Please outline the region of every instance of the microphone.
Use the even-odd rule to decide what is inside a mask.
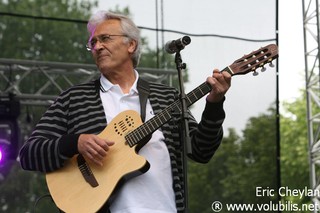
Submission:
[[[168,41],[165,45],[165,51],[170,54],[172,54],[178,52],[183,49],[186,45],[190,44],[191,40],[192,39],[188,36],[185,36],[176,40]]]

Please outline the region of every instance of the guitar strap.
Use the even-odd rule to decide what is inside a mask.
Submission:
[[[147,101],[149,94],[149,83],[146,81],[140,78],[139,77],[137,84],[137,89],[139,94],[140,106],[141,118],[144,123],[145,121],[146,113],[146,109]]]

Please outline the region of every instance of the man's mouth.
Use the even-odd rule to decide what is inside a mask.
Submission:
[[[98,55],[97,60],[98,61],[103,60],[108,57],[110,56],[107,54],[100,54],[102,55]]]

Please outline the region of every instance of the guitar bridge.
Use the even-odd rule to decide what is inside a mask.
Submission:
[[[84,158],[80,153],[77,157],[77,159],[78,167],[81,173],[86,181],[87,182],[93,187],[95,187],[99,186],[99,185],[90,168],[87,164]]]

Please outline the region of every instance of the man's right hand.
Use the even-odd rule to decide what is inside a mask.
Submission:
[[[78,149],[79,153],[83,155],[86,158],[90,160],[94,163],[100,166],[103,166],[103,160],[110,148],[114,143],[115,142],[108,141],[104,139],[99,138],[97,135],[91,134],[82,134],[79,136],[78,143]]]

